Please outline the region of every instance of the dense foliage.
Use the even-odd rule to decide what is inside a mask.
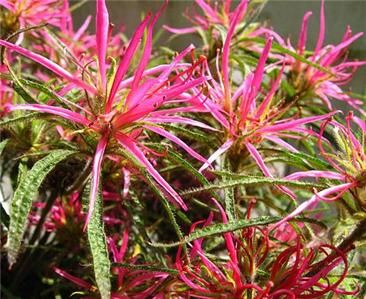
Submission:
[[[157,12],[146,14],[129,39],[111,26],[106,0],[96,0],[95,35],[87,30],[93,17],[88,17],[79,29],[73,27],[72,13],[77,7],[70,7],[67,0],[0,0],[0,138],[2,192],[1,213],[1,294],[6,298],[124,298],[362,298],[366,296],[365,249],[366,215],[366,113],[363,109],[365,97],[347,91],[343,86],[350,82],[355,71],[366,62],[348,60],[348,47],[363,34],[353,34],[348,27],[337,45],[324,45],[325,26],[324,1],[320,3],[319,36],[314,50],[306,48],[308,28],[311,12],[305,13],[297,42],[282,37],[271,28],[255,21],[265,1],[213,1],[199,0],[185,13],[193,27],[183,28],[163,27],[172,35],[196,35],[200,41],[197,45],[189,45],[180,52],[155,45],[154,27],[168,4],[167,0]]]

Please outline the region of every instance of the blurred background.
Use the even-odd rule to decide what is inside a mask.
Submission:
[[[311,50],[315,46],[318,34],[320,5],[320,0],[269,0],[258,18],[259,21],[264,21],[283,37],[289,37],[295,46],[300,29],[303,15],[308,11],[314,12],[309,23],[309,31],[307,47]],[[353,34],[362,31],[366,31],[366,0],[325,0],[325,6],[326,28],[326,37],[325,42],[329,44],[339,43],[348,24],[352,27]],[[107,3],[109,9],[111,20],[115,25],[114,34],[119,30],[123,30],[129,38],[141,19],[142,15],[149,11],[157,11],[164,1],[158,0],[109,0]],[[156,27],[156,32],[164,24],[179,28],[180,27],[190,26],[189,21],[183,15],[186,10],[193,7],[195,1],[189,0],[170,0],[168,7],[160,19]],[[194,39],[191,35],[177,38],[169,41],[169,34],[163,34],[159,41],[161,45],[168,45],[175,50],[179,50],[191,43],[198,43],[200,39]],[[74,21],[76,27],[80,26],[88,15],[94,15],[95,9],[95,1],[89,0],[74,12]],[[365,94],[366,80],[366,67],[362,67],[356,74],[353,81],[347,88],[351,88],[353,92]],[[366,35],[351,45],[349,56],[350,58],[362,60],[366,60]],[[72,0],[71,5],[81,1]],[[94,21],[90,30],[94,30]],[[200,9],[195,10],[201,13]]]

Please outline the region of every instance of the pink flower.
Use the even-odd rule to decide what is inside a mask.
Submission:
[[[208,30],[212,27],[217,25],[222,26],[228,28],[233,17],[233,11],[231,11],[232,1],[230,0],[226,0],[219,2],[210,1],[202,0],[195,0],[196,5],[202,10],[203,14],[204,15],[200,15],[194,12],[186,12],[185,15],[188,20],[195,25],[194,27],[180,28],[173,28],[169,26],[164,26],[164,28],[170,32],[177,34],[184,34],[197,32],[200,29],[204,30]],[[239,6],[241,6],[241,17],[245,15],[247,6],[249,1],[247,0],[241,0]]]
[[[221,259],[211,260],[205,250],[205,239],[194,240],[190,252],[191,264],[185,262],[180,248],[177,255],[176,264],[181,282],[176,287],[176,291],[179,295],[182,289],[182,297],[177,298],[184,298],[184,294],[194,297],[203,298],[214,298],[218,295],[222,298],[246,298],[250,293],[253,298],[277,299],[282,298],[323,298],[324,295],[332,292],[336,294],[356,294],[358,290],[347,292],[339,287],[346,276],[348,269],[348,263],[346,253],[331,245],[323,244],[308,249],[301,240],[300,236],[296,236],[296,244],[283,246],[282,241],[274,239],[270,242],[268,230],[260,227],[251,227],[244,229],[239,235],[229,232],[224,234],[225,252],[220,252]],[[204,227],[212,223],[213,216],[212,213],[206,221],[199,221],[192,225],[191,234],[200,224]],[[342,273],[337,280],[329,282],[328,278],[336,268],[341,268]],[[220,205],[216,203],[220,211],[224,223],[227,223],[227,217]],[[270,249],[275,245],[276,251]],[[251,214],[248,210],[248,219]]]
[[[218,82],[214,79],[206,63],[206,67],[208,80],[207,85],[208,95],[202,94],[197,90],[194,98],[198,107],[211,113],[225,132],[223,145],[210,156],[200,169],[201,172],[208,167],[221,155],[230,150],[237,154],[247,151],[265,175],[271,177],[272,173],[265,164],[256,146],[266,141],[280,146],[290,151],[296,151],[296,149],[286,142],[283,137],[299,139],[298,133],[302,130],[312,135],[310,130],[305,130],[304,125],[328,118],[337,112],[333,112],[323,115],[306,117],[302,118],[295,117],[282,119],[279,117],[287,111],[285,106],[283,111],[273,104],[273,100],[280,85],[284,68],[280,69],[279,76],[270,82],[269,90],[264,92],[261,85],[266,75],[266,61],[269,55],[272,44],[272,38],[268,38],[255,70],[247,75],[243,82],[234,91],[230,79],[230,56],[231,42],[236,28],[242,17],[242,11],[246,5],[243,1],[233,13],[229,29],[223,46],[221,66],[217,63],[217,73],[221,75]],[[279,189],[295,199],[295,195],[287,188],[279,186]]]
[[[313,12],[307,12],[304,16],[298,42],[295,49],[288,40],[288,44],[275,33],[268,30],[261,30],[255,34],[264,33],[269,33],[284,47],[288,48],[307,59],[309,62],[317,64],[321,69],[301,61],[289,56],[284,57],[282,60],[285,65],[290,79],[297,93],[303,97],[315,95],[325,103],[329,110],[333,110],[332,100],[334,99],[345,102],[353,108],[363,113],[366,113],[361,109],[362,101],[352,98],[341,90],[340,86],[347,84],[352,78],[355,71],[361,66],[366,65],[366,61],[351,61],[347,60],[347,54],[349,46],[363,35],[362,32],[352,35],[351,29],[348,26],[341,42],[337,45],[324,45],[325,33],[325,25],[324,0],[321,3],[319,36],[314,51],[310,54],[305,53],[307,39],[308,21]]]
[[[86,131],[93,131],[98,137],[93,163],[90,205],[86,221],[86,226],[89,221],[94,205],[96,194],[98,189],[103,158],[110,142],[116,142],[138,161],[156,181],[174,203],[186,209],[186,205],[174,189],[165,181],[148,160],[139,145],[139,138],[145,129],[152,131],[172,141],[203,162],[207,161],[182,141],[157,125],[161,123],[189,123],[209,128],[205,125],[182,117],[170,116],[170,109],[156,111],[164,104],[174,102],[175,98],[193,87],[197,87],[205,81],[204,77],[194,78],[193,70],[202,63],[202,59],[197,61],[193,65],[180,63],[184,56],[192,50],[192,45],[186,49],[173,60],[171,64],[158,66],[150,70],[146,70],[152,50],[152,35],[153,27],[162,10],[153,16],[149,13],[137,28],[119,63],[117,68],[111,79],[107,83],[107,71],[109,67],[106,57],[108,45],[108,31],[109,25],[107,8],[104,0],[98,0],[96,20],[98,30],[96,35],[97,57],[97,74],[92,74],[90,70],[85,68],[81,76],[70,72],[52,61],[40,55],[6,41],[0,39],[0,45],[20,54],[42,65],[66,81],[70,90],[77,88],[85,92],[85,96],[76,103],[72,103],[64,98],[61,98],[70,109],[47,104],[31,104],[9,105],[8,111],[22,110],[35,111],[52,114],[68,120],[80,126]],[[146,39],[141,59],[131,78],[125,78],[130,67],[132,58],[135,54],[145,31]],[[93,82],[95,75],[98,79]],[[175,76],[169,76],[174,72]]]
[[[334,121],[325,121],[322,125],[318,144],[322,155],[333,169],[332,171],[323,171],[314,170],[310,171],[296,172],[286,177],[286,179],[294,180],[298,180],[302,178],[325,178],[340,181],[340,184],[332,186],[314,194],[310,199],[303,202],[292,212],[275,225],[271,228],[277,228],[287,221],[298,215],[306,210],[312,209],[318,205],[319,201],[330,202],[334,201],[340,198],[348,191],[353,190],[352,195],[357,204],[359,209],[364,210],[366,204],[363,198],[361,190],[366,186],[365,174],[366,172],[366,152],[364,139],[366,131],[366,121],[354,116],[351,111],[346,118],[346,126]],[[327,143],[328,152],[325,149],[321,138],[328,124],[333,126],[334,130],[334,135],[337,141],[341,151],[337,153],[337,149],[335,149]],[[362,133],[360,140],[356,137],[352,130],[352,121]]]

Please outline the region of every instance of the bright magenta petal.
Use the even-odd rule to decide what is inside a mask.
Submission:
[[[85,230],[89,222],[93,212],[96,199],[98,192],[99,185],[101,174],[101,167],[104,154],[106,148],[108,143],[109,136],[106,134],[101,137],[101,138],[98,143],[94,157],[93,164],[90,193],[88,215],[87,213],[86,221],[84,226],[84,230]]]
[[[98,61],[99,71],[100,76],[103,90],[106,86],[106,57],[108,40],[109,22],[109,16],[105,1],[106,0],[97,0],[96,13],[96,41]]]
[[[127,72],[133,57],[140,42],[148,22],[150,18],[150,15],[147,15],[145,19],[140,23],[135,32],[132,38],[126,51],[121,59],[120,63],[117,69],[116,73],[110,92],[106,106],[106,113],[109,113],[111,110],[114,98],[116,94],[120,84],[123,78]]]
[[[182,148],[193,157],[202,162],[202,163],[206,163],[208,161],[207,160],[194,150],[190,147],[187,144],[177,137],[169,132],[159,127],[155,126],[146,126],[144,127],[170,140]]]
[[[137,145],[134,140],[125,135],[121,133],[116,133],[115,137],[119,143],[135,157],[147,170],[150,174],[158,183],[174,200],[173,204],[177,204],[187,211],[187,207],[180,196],[178,194],[165,180],[156,170],[151,164]]]
[[[56,115],[68,120],[87,126],[91,123],[90,121],[83,116],[75,112],[68,110],[64,108],[38,104],[20,104],[18,105],[9,105],[7,108],[10,113],[10,111],[21,110],[34,111]]]
[[[73,83],[79,87],[87,90],[95,94],[96,89],[70,73],[60,66],[43,56],[16,45],[0,39],[0,45],[10,49],[42,65],[56,74],[64,78]]]

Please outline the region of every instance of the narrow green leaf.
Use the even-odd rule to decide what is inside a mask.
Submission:
[[[35,163],[31,170],[28,171],[26,176],[22,176],[17,188],[15,191],[11,204],[10,215],[10,223],[7,246],[9,264],[13,265],[15,262],[19,253],[22,240],[26,228],[27,218],[32,205],[32,201],[38,191],[41,184],[49,172],[52,171],[57,164],[71,155],[76,153],[75,151],[63,150],[55,150],[47,156]]]
[[[102,196],[99,188],[99,190],[94,207],[90,221],[87,228],[87,233],[90,247],[93,259],[93,264],[96,282],[102,299],[110,299],[111,292],[110,269],[111,267],[108,252],[106,237],[104,229],[103,218],[103,209]],[[90,187],[91,179],[84,190],[83,199],[83,203],[88,203],[89,199]]]
[[[34,113],[31,113],[17,117],[12,118],[3,120],[4,121],[0,121],[0,127],[4,127],[13,125],[27,121],[38,120],[42,117],[43,117],[47,114],[36,112],[32,112]]]
[[[227,180],[207,186],[200,187],[187,190],[180,193],[183,196],[190,195],[207,191],[236,187],[237,186],[250,186],[267,184],[274,185],[279,185],[295,187],[300,188],[309,188],[316,187],[320,188],[325,186],[324,185],[311,182],[303,182],[272,178],[264,177],[248,176],[235,174],[231,174],[233,180]],[[221,172],[214,172],[217,174],[223,174],[226,176],[230,175],[229,173]]]
[[[7,144],[9,140],[10,139],[6,139],[0,142],[0,155],[1,155]]]
[[[163,247],[165,248],[174,247],[202,238],[214,235],[221,234],[228,232],[236,231],[237,230],[254,226],[265,225],[277,222],[281,219],[281,217],[269,216],[265,216],[252,219],[244,219],[238,220],[234,222],[222,223],[213,224],[200,229],[197,229],[189,235],[185,236],[183,240],[177,242],[164,244],[162,243],[154,243],[150,245],[157,247]]]

